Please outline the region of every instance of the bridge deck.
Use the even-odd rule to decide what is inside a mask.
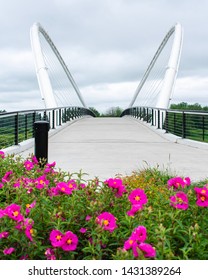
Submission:
[[[116,174],[129,175],[134,170],[140,170],[149,166],[154,167],[159,166],[160,169],[169,171],[176,175],[185,176],[189,176],[194,180],[205,179],[208,175],[208,144],[206,148],[192,147],[187,145],[174,143],[163,136],[155,132],[150,128],[136,120],[128,117],[123,118],[84,118],[66,127],[56,134],[49,138],[49,143],[48,162],[56,161],[58,167],[66,171],[73,172],[77,172],[81,169],[85,172],[89,174],[88,178],[92,178],[96,176],[103,180],[116,175]],[[27,150],[24,154],[33,151]]]

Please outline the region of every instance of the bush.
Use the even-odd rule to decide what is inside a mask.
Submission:
[[[199,182],[196,186],[190,182],[189,178],[184,179],[179,177],[173,178],[168,174],[149,168],[122,178],[110,178],[103,182],[96,178],[85,181],[81,172],[72,174],[56,169],[55,162],[47,165],[42,162],[38,162],[34,156],[30,156],[25,160],[18,156],[13,155],[5,156],[3,152],[0,153],[0,259],[16,259],[43,260],[47,259],[68,260],[115,260],[148,259],[168,260],[193,259],[208,259],[208,227],[207,222],[208,190],[205,182]]]

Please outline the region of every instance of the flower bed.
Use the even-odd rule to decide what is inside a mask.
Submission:
[[[100,260],[104,259],[111,260],[156,259],[160,260],[191,259],[208,259],[208,225],[207,221],[208,209],[208,188],[206,182],[200,182],[196,185],[191,183],[190,178],[173,177],[156,169],[147,169],[122,178],[108,178],[103,182],[97,178],[85,181],[82,173],[71,174],[56,169],[55,162],[50,164],[38,163],[35,157],[31,156],[26,160],[13,155],[7,156],[0,150],[0,259],[57,260]]]

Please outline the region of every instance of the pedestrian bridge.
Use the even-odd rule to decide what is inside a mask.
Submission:
[[[204,179],[208,173],[208,144],[206,144],[177,137],[162,130],[156,128],[135,118],[127,116],[122,118],[98,118],[86,117],[70,122],[61,128],[59,132],[49,137],[48,156],[49,163],[55,161],[58,167],[65,171],[72,173],[82,171],[89,174],[85,177],[91,179],[97,176],[102,180],[119,175],[129,175],[134,171],[138,171],[145,168],[153,167],[170,173],[176,175],[189,176],[194,180]],[[33,146],[20,154],[25,157],[34,152]]]
[[[45,103],[45,110],[20,111],[0,114],[0,127],[1,145],[8,154],[14,152],[26,157],[34,152],[34,122],[39,121],[45,121],[50,125],[48,151],[48,162],[57,162],[57,167],[71,173],[75,173],[81,170],[90,178],[98,177],[103,180],[118,175],[129,175],[133,172],[144,168],[155,167],[173,174],[183,176],[190,176],[192,180],[198,180],[206,178],[208,174],[208,145],[204,142],[208,142],[208,117],[207,113],[176,111],[168,109],[170,101],[172,96],[180,59],[182,44],[182,29],[180,23],[173,26],[163,39],[141,80],[130,103],[123,112],[120,118],[93,118],[94,114],[86,105],[78,88],[66,64],[49,36],[40,24],[34,24],[31,30],[31,42],[35,60],[36,72],[41,95]],[[159,63],[161,59],[163,64]]]

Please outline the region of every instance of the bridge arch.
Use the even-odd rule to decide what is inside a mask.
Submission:
[[[55,56],[58,60],[67,78],[75,91],[80,102],[82,107],[86,107],[85,103],[82,97],[81,93],[72,76],[68,68],[58,50],[48,34],[40,24],[41,23],[34,23],[30,30],[30,36],[32,49],[34,56],[35,65],[36,73],[41,94],[43,100],[44,100],[46,108],[53,108],[57,107],[57,103],[54,94],[54,90],[51,84],[51,81],[48,72],[48,67],[43,52],[40,39],[41,34],[45,39],[53,52]]]
[[[175,82],[177,75],[180,61],[183,39],[183,31],[182,27],[180,23],[176,23],[168,32],[165,36],[157,50],[155,54],[143,76],[136,90],[132,100],[129,105],[129,108],[133,106],[148,77],[164,48],[171,37],[174,36],[171,50],[169,58],[168,65],[166,66],[165,75],[163,80],[163,84],[158,96],[155,108],[159,108],[168,109],[169,105],[173,91]]]

